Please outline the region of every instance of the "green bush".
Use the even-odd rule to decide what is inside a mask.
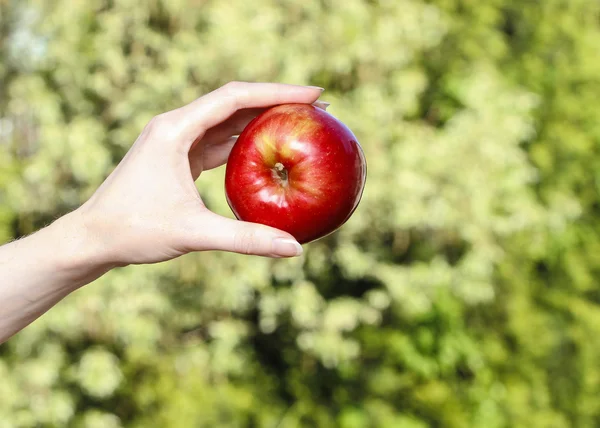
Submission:
[[[193,254],[168,263],[119,269],[77,292],[0,348],[0,427],[250,426],[265,427],[592,427],[600,425],[599,370],[600,297],[595,281],[600,265],[598,174],[600,131],[600,4],[589,0],[517,1],[418,0],[236,1],[201,0],[49,2],[0,0],[0,238],[10,239],[28,234],[83,202],[105,178],[153,115],[180,106],[230,80],[276,81],[324,86],[331,112],[353,128],[365,150],[370,170],[363,200],[352,219],[337,233],[307,246],[302,259],[278,261],[218,253]],[[223,169],[204,175],[197,184],[209,208],[231,217],[223,192]]]

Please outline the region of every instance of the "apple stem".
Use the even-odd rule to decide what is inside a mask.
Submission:
[[[281,182],[284,187],[287,186],[288,182],[288,173],[283,164],[279,162],[277,162],[274,166],[275,171],[274,172],[278,177],[281,181]]]

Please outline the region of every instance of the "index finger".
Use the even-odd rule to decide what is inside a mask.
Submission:
[[[315,102],[323,91],[323,88],[276,83],[263,83],[231,82],[223,86],[179,109],[183,121],[182,126],[182,131],[191,138],[190,144],[199,136],[211,128],[223,122],[240,109],[253,108],[260,108],[289,103],[305,103],[309,104]]]

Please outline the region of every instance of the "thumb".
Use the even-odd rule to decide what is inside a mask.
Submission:
[[[202,218],[199,226],[200,230],[194,240],[193,246],[195,251],[218,250],[250,255],[255,255],[271,257],[292,257],[301,255],[303,250],[300,244],[295,240],[293,236],[283,231],[264,225],[235,220],[220,216],[208,211]]]

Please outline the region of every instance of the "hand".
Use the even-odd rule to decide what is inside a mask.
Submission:
[[[314,103],[323,91],[319,88],[267,83],[248,83],[232,82],[180,108],[157,116],[150,121],[121,162],[88,202],[75,212],[83,225],[87,236],[86,251],[94,252],[97,263],[118,266],[165,261],[193,251],[218,250],[274,257],[288,257],[302,254],[302,248],[290,234],[262,225],[247,223],[219,216],[206,208],[194,184],[202,172],[225,164],[236,137],[253,118],[267,107],[285,103]]]

